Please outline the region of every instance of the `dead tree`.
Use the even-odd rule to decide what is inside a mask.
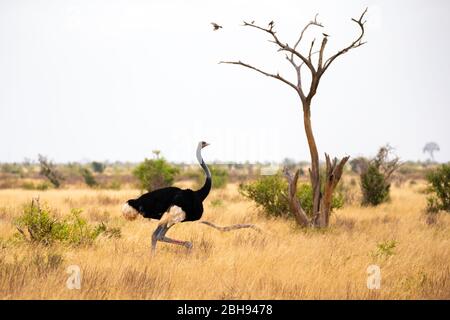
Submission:
[[[289,183],[289,199],[291,208],[300,226],[305,227],[309,226],[320,227],[328,226],[331,209],[331,201],[333,192],[341,177],[344,166],[350,157],[343,157],[339,162],[337,158],[330,160],[329,154],[325,154],[326,168],[324,186],[322,192],[319,168],[319,158],[317,145],[314,136],[311,123],[311,102],[317,91],[321,78],[335,60],[352,49],[358,48],[364,44],[363,39],[365,31],[363,18],[367,12],[367,8],[358,19],[351,19],[358,25],[360,32],[354,41],[328,58],[323,57],[328,40],[328,35],[323,32],[319,49],[315,50],[316,38],[310,44],[306,55],[301,53],[299,48],[305,33],[310,26],[324,27],[321,23],[317,21],[317,16],[304,27],[293,47],[280,39],[274,29],[273,21],[266,27],[244,21],[243,26],[253,28],[266,33],[271,37],[271,41],[278,47],[278,52],[284,53],[287,60],[296,71],[297,80],[295,84],[283,77],[278,73],[274,74],[240,61],[221,61],[220,63],[239,65],[256,71],[264,75],[278,80],[286,84],[295,90],[299,97],[302,105],[304,123],[304,127],[310,152],[311,161],[310,176],[313,192],[313,215],[311,219],[307,217],[295,195],[297,185],[298,172],[293,176],[285,169],[285,173]],[[311,75],[309,86],[302,81],[302,68],[305,64]]]
[[[53,184],[55,188],[59,188],[61,184],[61,182],[64,178],[63,177],[56,169],[55,165],[44,156],[39,154],[38,156],[38,160],[40,165],[40,173],[44,176]]]

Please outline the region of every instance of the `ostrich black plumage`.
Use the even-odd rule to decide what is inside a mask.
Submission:
[[[196,191],[189,189],[182,189],[175,187],[168,187],[152,191],[144,194],[138,198],[128,200],[123,207],[122,211],[125,217],[134,217],[140,214],[145,218],[156,219],[160,221],[152,236],[152,252],[156,247],[157,241],[165,242],[184,246],[188,248],[192,248],[192,243],[188,241],[182,241],[169,238],[166,235],[167,231],[175,224],[181,222],[198,220],[202,217],[203,211],[203,202],[210,192],[212,183],[211,174],[201,155],[201,150],[209,144],[201,140],[198,145],[196,155],[200,165],[206,174],[206,179],[202,188]]]

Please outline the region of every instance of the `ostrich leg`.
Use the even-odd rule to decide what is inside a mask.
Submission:
[[[185,218],[185,213],[180,207],[176,206],[172,206],[166,214],[161,218],[160,223],[154,232],[152,236],[152,252],[155,252],[156,248],[157,241],[180,245],[184,246],[189,249],[193,248],[192,247],[192,243],[188,241],[183,241],[169,238],[169,237],[164,236],[170,228],[177,223],[182,222]]]
[[[193,248],[192,247],[192,243],[188,241],[183,241],[170,238],[166,236],[165,235],[167,231],[171,228],[166,225],[168,224],[162,224],[157,227],[152,236],[152,252],[154,253],[156,249],[157,240],[158,241],[184,246],[189,249]]]

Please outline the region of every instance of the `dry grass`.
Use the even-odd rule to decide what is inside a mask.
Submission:
[[[434,224],[428,225],[422,212],[425,205],[425,196],[417,191],[420,186],[393,189],[392,202],[376,208],[362,208],[356,205],[345,207],[334,214],[331,228],[326,231],[299,231],[293,222],[279,219],[270,220],[258,214],[252,204],[239,196],[235,185],[231,185],[225,190],[214,191],[207,199],[204,219],[223,225],[250,222],[258,224],[265,231],[262,235],[246,229],[223,233],[198,223],[183,223],[172,228],[168,235],[177,239],[194,241],[193,251],[159,242],[156,256],[150,256],[150,236],[157,223],[139,218],[131,223],[119,216],[122,202],[139,194],[136,190],[108,191],[80,190],[38,191],[0,190],[0,290],[2,299],[119,299],[123,298],[138,299],[334,299],[450,299],[450,215],[441,215]],[[49,248],[7,241],[16,232],[11,222],[20,212],[21,205],[37,195],[63,215],[74,207],[84,209],[84,216],[92,222],[108,220],[111,224],[122,228],[122,237],[118,239],[101,238],[91,247],[65,247],[59,244]],[[82,290],[66,289],[66,268],[70,265],[79,265],[82,271]],[[382,273],[381,290],[367,290],[367,267],[372,264],[379,265]],[[376,246],[392,240],[397,244],[391,253],[384,252]]]

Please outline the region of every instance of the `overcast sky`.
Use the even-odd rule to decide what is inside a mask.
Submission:
[[[303,44],[303,52],[309,50],[309,41],[323,32],[330,34],[326,55],[330,55],[350,42],[358,33],[358,27],[349,19],[360,15],[368,5],[366,44],[336,60],[323,77],[312,107],[312,121],[320,153],[327,152],[334,156],[374,155],[379,146],[390,142],[403,160],[426,160],[422,148],[426,142],[436,141],[441,147],[435,158],[441,162],[450,160],[450,88],[449,1],[275,1],[147,0],[79,0],[75,1],[49,0],[0,0],[0,162],[17,161],[43,154],[58,162],[85,160],[138,161],[150,156],[153,149],[160,149],[165,157],[172,161],[195,161],[195,148],[199,139],[212,143],[204,152],[204,158],[210,161],[279,161],[286,157],[302,160],[309,160],[299,99],[291,88],[279,82],[238,66],[218,64],[221,60],[241,60],[274,73],[278,71],[293,81],[295,76],[288,63],[263,33],[240,26],[243,19],[265,25],[273,19],[278,36],[285,42],[294,43],[301,29],[317,13],[325,28],[310,29]],[[210,21],[223,25],[223,29],[213,33]]]

